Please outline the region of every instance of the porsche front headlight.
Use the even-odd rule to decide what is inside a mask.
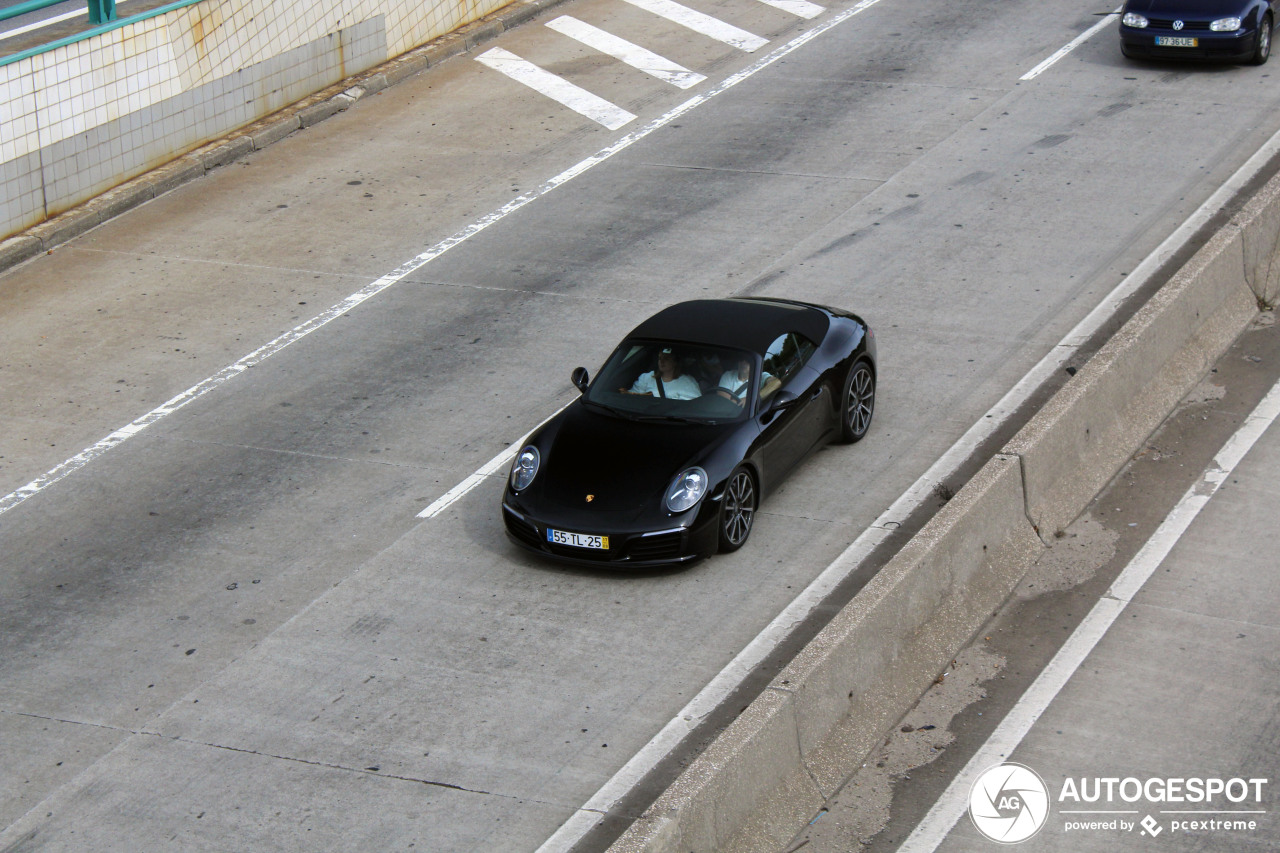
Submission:
[[[1242,20],[1238,17],[1229,17],[1212,21],[1209,28],[1213,32],[1233,32],[1240,29],[1242,25]]]
[[[668,489],[665,496],[665,506],[672,512],[678,513],[686,511],[696,505],[706,493],[708,486],[708,478],[706,472],[699,467],[693,467],[683,472],[676,478]]]
[[[529,486],[538,472],[540,461],[540,456],[537,448],[531,445],[521,450],[513,462],[510,475],[510,485],[517,492],[521,491]]]

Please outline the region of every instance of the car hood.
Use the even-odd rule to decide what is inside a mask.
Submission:
[[[543,458],[534,486],[541,501],[576,510],[630,514],[646,510],[661,512],[660,500],[677,474],[700,461],[727,435],[730,425],[701,425],[666,422],[631,421],[596,411],[576,400],[535,439]]]
[[[1137,12],[1147,16],[1156,15],[1162,17],[1179,17],[1214,18],[1240,15],[1247,6],[1242,0],[1130,0],[1125,10]]]

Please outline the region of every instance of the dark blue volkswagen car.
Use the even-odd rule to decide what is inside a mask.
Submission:
[[[1127,0],[1123,7],[1119,31],[1122,53],[1129,58],[1171,60],[1215,60],[1262,65],[1269,57],[1275,17],[1272,0]]]

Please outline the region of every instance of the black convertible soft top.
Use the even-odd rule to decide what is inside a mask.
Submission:
[[[666,340],[742,349],[764,354],[767,346],[784,333],[797,332],[815,343],[821,343],[829,329],[831,313],[823,307],[800,302],[757,298],[732,298],[686,301],[664,309],[637,326],[627,338]]]

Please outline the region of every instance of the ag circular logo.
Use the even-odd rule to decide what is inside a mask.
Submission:
[[[1033,769],[1017,763],[1004,763],[990,768],[982,773],[972,787],[969,798],[969,814],[974,825],[981,834],[992,841],[1004,844],[1015,844],[1031,838],[1042,828],[1048,817],[1050,800],[1048,790],[1043,780]]]

